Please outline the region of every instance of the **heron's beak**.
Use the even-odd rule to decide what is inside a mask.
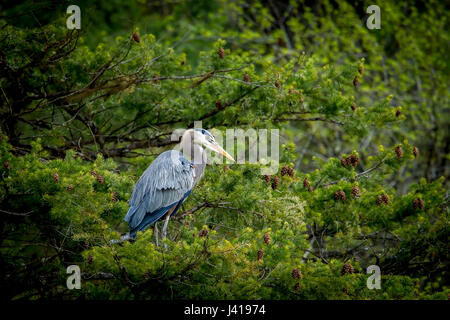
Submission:
[[[205,145],[207,148],[220,154],[233,161],[235,161],[232,156],[228,153],[220,146],[215,142],[212,143],[208,142]]]

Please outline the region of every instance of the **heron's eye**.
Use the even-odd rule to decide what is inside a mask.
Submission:
[[[205,134],[205,130],[203,128],[201,132],[203,133],[201,134]]]

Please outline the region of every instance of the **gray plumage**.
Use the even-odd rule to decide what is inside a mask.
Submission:
[[[175,214],[192,190],[194,186],[200,179],[203,174],[207,161],[206,153],[202,146],[214,151],[222,154],[228,158],[234,160],[231,156],[217,144],[213,135],[204,129],[189,129],[184,133],[178,148],[183,151],[183,153],[177,150],[172,150],[164,152],[157,157],[144,172],[136,184],[129,202],[130,207],[125,219],[128,223],[130,227],[130,233],[121,239],[135,238],[138,231],[143,231],[149,226],[164,216],[166,216],[166,222],[163,229],[163,238],[165,236],[168,220],[171,214]]]
[[[185,158],[181,152],[175,150],[171,150],[163,153],[155,159],[149,167],[145,171],[136,184],[133,193],[129,202],[130,208],[125,219],[129,224],[132,230],[136,228],[143,220],[146,214],[154,212],[161,208],[176,204],[183,199],[185,194],[193,188],[195,179],[195,169],[190,161]],[[159,219],[161,217],[154,217]]]

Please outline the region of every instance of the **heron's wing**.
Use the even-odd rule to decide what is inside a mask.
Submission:
[[[136,228],[142,221],[147,214],[155,213],[159,209],[165,208],[176,204],[185,197],[185,194],[193,188],[194,182],[194,169],[192,163],[187,160],[179,151],[171,150],[163,153],[157,157],[145,171],[135,185],[133,193],[129,202],[130,208],[125,218],[129,224],[131,229]]]

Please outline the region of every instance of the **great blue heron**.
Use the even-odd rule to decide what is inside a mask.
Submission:
[[[165,238],[169,219],[171,215],[176,213],[181,205],[189,195],[195,185],[201,178],[207,163],[207,157],[204,147],[220,154],[234,161],[233,157],[226,152],[215,140],[214,136],[205,129],[190,129],[185,131],[178,147],[174,150],[170,150],[162,153],[149,165],[136,184],[129,202],[130,207],[125,219],[129,224],[130,232],[121,239],[128,240],[135,239],[138,231],[143,231],[162,217],[166,216],[162,232],[162,238]],[[155,237],[158,245],[157,227],[155,227]]]

